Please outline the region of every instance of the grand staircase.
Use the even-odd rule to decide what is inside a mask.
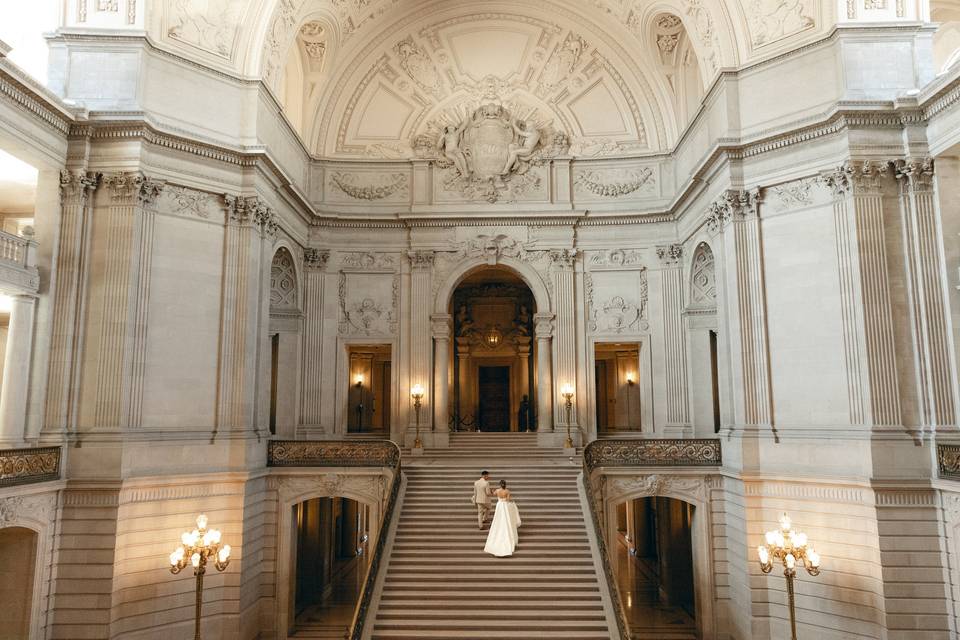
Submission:
[[[428,638],[465,639],[500,638],[519,640],[538,638],[608,639],[616,635],[608,626],[597,569],[591,549],[577,488],[580,461],[563,455],[562,450],[537,448],[535,434],[451,433],[450,449],[416,458],[404,457],[407,486],[392,547],[387,547],[386,572],[371,623],[373,639]],[[506,478],[517,502],[523,522],[518,549],[511,558],[496,558],[483,553],[489,519],[483,531],[477,529],[476,509],[470,502],[472,487],[482,468],[490,470],[492,483]]]

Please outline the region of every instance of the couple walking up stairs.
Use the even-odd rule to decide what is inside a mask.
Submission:
[[[385,550],[385,568],[367,625],[374,640],[409,638],[487,639],[577,638],[582,640],[607,639],[616,636],[601,595],[602,570],[595,563],[577,485],[579,458],[572,461],[558,449],[536,448],[536,434],[451,434],[451,449],[421,458],[405,458],[406,491],[399,509],[395,537]],[[482,552],[488,530],[478,531],[475,506],[469,502],[474,482],[483,468],[491,471],[491,484],[506,479],[523,516],[519,545],[513,557],[499,559]]]

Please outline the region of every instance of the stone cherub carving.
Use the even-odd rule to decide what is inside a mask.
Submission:
[[[541,139],[541,133],[532,120],[518,120],[511,124],[518,138],[520,143],[511,143],[508,147],[508,157],[502,172],[502,176],[510,173],[514,167],[524,161],[531,159]],[[522,173],[525,167],[521,165],[517,169],[517,173]]]
[[[459,127],[452,125],[446,126],[440,138],[438,148],[446,159],[452,162],[454,166],[461,176],[467,177],[469,173],[465,155],[461,147],[461,138],[468,121],[465,119]]]

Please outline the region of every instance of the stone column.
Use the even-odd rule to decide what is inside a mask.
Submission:
[[[222,301],[218,371],[219,383],[215,432],[244,432],[256,429],[255,423],[257,362],[259,342],[256,332],[260,321],[259,293],[262,279],[260,271],[261,244],[260,227],[264,224],[272,224],[271,211],[256,197],[240,197],[227,194],[224,198],[226,216],[224,234]]]
[[[148,322],[149,296],[155,214],[151,206],[162,189],[162,183],[155,182],[138,173],[119,172],[104,176],[103,183],[108,189],[110,204],[94,226],[103,225],[102,236],[97,239],[107,253],[99,279],[102,305],[97,311],[94,331],[98,332],[95,360],[96,364],[95,395],[92,413],[84,418],[96,429],[117,429],[140,426]]]
[[[849,161],[834,171],[823,174],[823,181],[832,189],[838,265],[842,295],[841,300],[845,367],[849,392],[849,424],[873,427],[884,425],[893,426],[901,423],[889,274],[884,224],[883,181],[889,179],[887,163]]]
[[[945,262],[939,207],[934,191],[934,164],[931,158],[908,158],[895,162],[895,170],[900,188],[901,231],[904,254],[907,300],[916,369],[913,384],[915,390],[919,425],[933,433],[941,426],[956,427],[957,369],[952,343],[952,331],[943,266]]]
[[[730,344],[730,354],[733,377],[733,412],[735,424],[753,430],[772,426],[771,414],[770,375],[765,295],[762,262],[760,221],[758,211],[758,193],[729,189],[711,206],[708,224],[711,230],[724,230],[726,292],[730,301],[727,307]]]
[[[32,295],[16,295],[11,298],[12,302],[4,361],[3,380],[0,390],[0,443],[16,445],[24,441],[25,437],[26,410],[30,375],[30,357],[34,336],[34,320],[36,300]]]
[[[578,383],[576,349],[576,324],[574,274],[574,264],[576,257],[576,250],[552,250],[549,255],[551,264],[550,268],[555,298],[554,310],[556,314],[555,324],[554,356],[556,365],[555,388],[551,392],[551,396],[558,396],[561,385],[568,383],[575,386],[576,394],[570,414],[571,434],[578,431],[578,416],[581,395],[586,391]],[[567,418],[564,403],[554,402],[553,424],[567,426]]]
[[[434,389],[432,389],[432,355],[430,313],[432,306],[432,271],[435,255],[434,251],[409,251],[407,255],[411,271],[410,322],[410,354],[409,385],[405,392],[406,402],[409,407],[409,430],[415,430],[415,412],[410,394],[413,385],[420,383],[427,391],[421,403],[420,418],[421,437],[431,431],[430,427]],[[427,440],[426,445],[431,446],[433,440]]]
[[[667,400],[666,407],[666,423],[664,427],[664,435],[671,437],[680,437],[692,434],[689,416],[688,388],[686,368],[686,338],[683,325],[683,274],[680,263],[682,255],[682,244],[657,247],[657,254],[661,262],[661,271],[663,304],[661,305],[664,336],[665,383]]]
[[[297,436],[307,438],[322,434],[322,420],[321,381],[323,374],[323,301],[325,268],[329,258],[329,251],[323,251],[313,248],[306,248],[303,255],[304,273],[304,305],[303,364],[302,368],[300,425]]]
[[[441,432],[449,431],[449,368],[451,341],[451,316],[447,314],[433,314],[431,318],[434,341],[434,374],[433,389],[434,404],[433,427],[434,431]]]
[[[537,348],[537,431],[547,433],[553,430],[553,391],[551,347],[553,328],[553,313],[537,313],[534,317]]]
[[[45,415],[43,433],[58,436],[75,431],[77,418],[79,374],[82,356],[80,320],[84,315],[85,286],[88,267],[90,216],[90,204],[93,192],[100,183],[100,174],[63,170],[60,175],[61,203],[61,225],[58,242],[53,291],[53,313]]]

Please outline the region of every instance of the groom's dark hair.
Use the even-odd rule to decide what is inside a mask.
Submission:
[[[486,470],[482,470],[481,472],[481,476],[484,476],[489,475],[489,472]]]

